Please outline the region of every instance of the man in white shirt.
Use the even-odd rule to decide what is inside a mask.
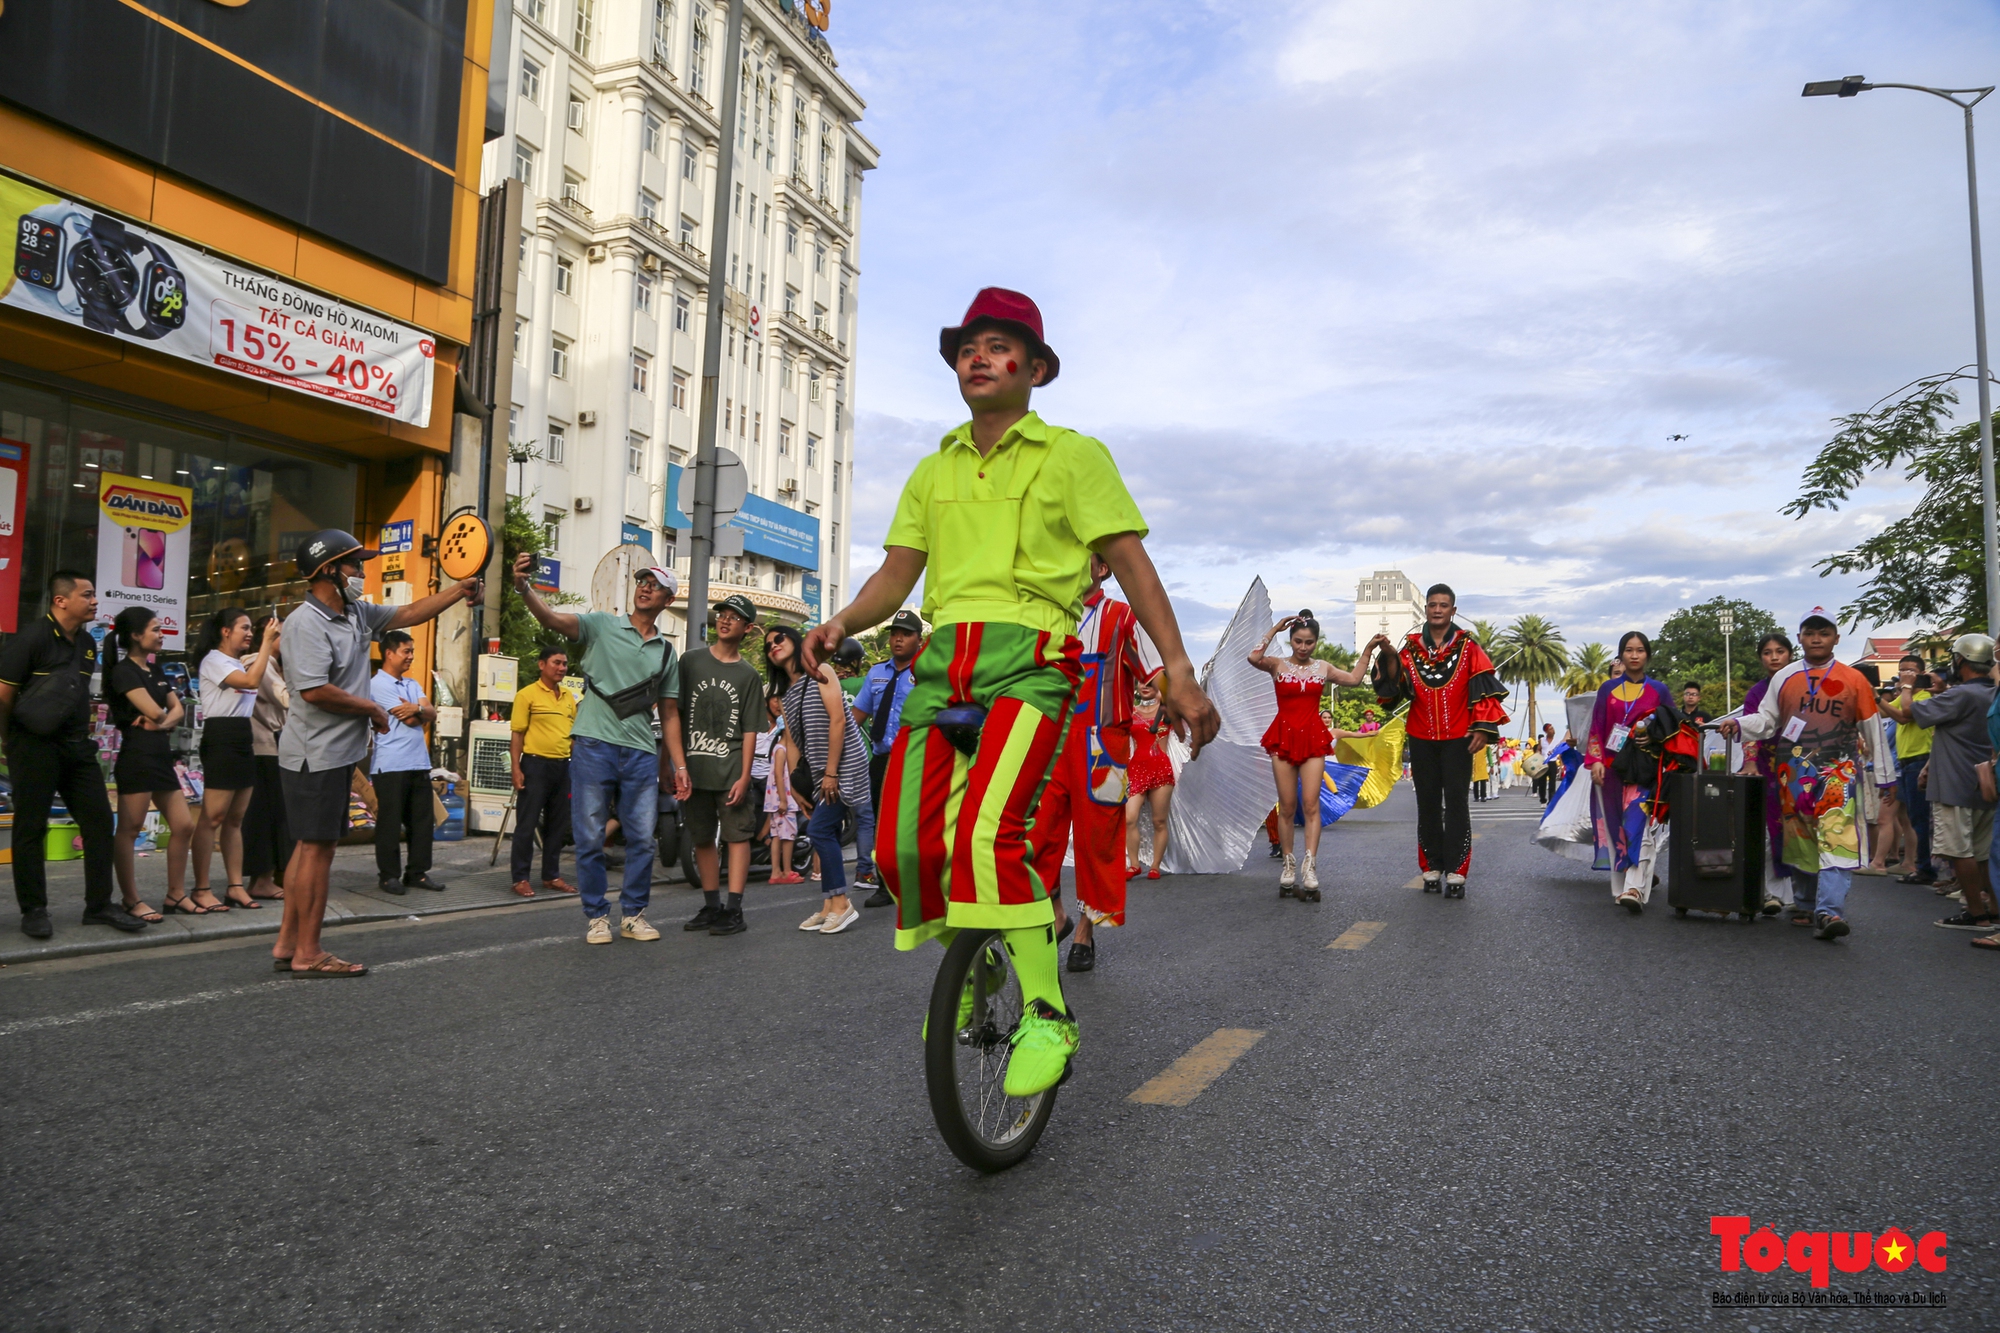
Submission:
[[[411,886],[440,891],[445,887],[427,875],[432,862],[433,794],[429,784],[430,760],[424,730],[436,714],[418,685],[407,677],[415,652],[412,636],[402,630],[391,630],[381,636],[382,668],[370,679],[371,698],[387,712],[392,722],[388,731],[377,738],[371,772],[378,804],[375,840],[380,890],[401,897]],[[406,828],[410,850],[407,869],[401,868],[401,846]]]

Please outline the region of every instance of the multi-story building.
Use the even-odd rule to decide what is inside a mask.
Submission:
[[[854,361],[862,173],[875,165],[878,152],[856,129],[864,104],[840,75],[824,34],[806,24],[801,6],[746,0],[736,124],[720,125],[725,9],[702,0],[514,0],[504,134],[486,145],[485,180],[514,176],[528,188],[522,231],[508,490],[528,503],[552,537],[562,591],[588,596],[596,564],[622,541],[646,546],[687,573],[686,518],[675,501],[682,468],[692,464],[699,414],[714,191],[720,151],[734,151],[717,440],[747,467],[743,555],[717,558],[710,577],[715,599],[739,590],[782,619],[813,621],[845,596],[853,459]]]
[[[1358,583],[1355,600],[1354,645],[1357,650],[1377,633],[1386,634],[1396,644],[1423,624],[1423,602],[1417,587],[1401,570],[1378,570]]]

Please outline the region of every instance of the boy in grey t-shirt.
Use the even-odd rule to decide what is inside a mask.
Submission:
[[[704,907],[683,926],[686,931],[705,929],[717,936],[743,932],[742,898],[762,809],[754,794],[751,772],[763,705],[764,682],[758,671],[741,657],[741,643],[755,624],[755,608],[745,595],[733,594],[716,606],[714,642],[685,653],[680,664],[680,706],[684,721],[688,775],[692,790],[685,804],[686,823],[705,897]],[[718,833],[728,849],[729,881],[726,903],[719,887]]]

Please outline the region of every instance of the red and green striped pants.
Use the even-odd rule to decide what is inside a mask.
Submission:
[[[913,667],[914,685],[901,710],[902,727],[891,752],[878,813],[876,864],[898,907],[897,948],[906,949],[958,928],[1010,929],[1050,924],[1055,920],[1048,889],[1033,868],[1027,829],[1063,739],[1063,723],[1082,674],[1078,639],[1005,623],[976,622],[938,626]],[[988,709],[975,755],[966,757],[930,724],[941,708],[968,701]]]

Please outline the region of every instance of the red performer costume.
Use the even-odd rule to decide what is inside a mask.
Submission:
[[[1492,661],[1478,643],[1462,629],[1447,624],[1442,642],[1433,644],[1428,626],[1409,635],[1397,656],[1378,662],[1373,682],[1384,707],[1410,700],[1406,725],[1411,774],[1418,802],[1419,860],[1426,892],[1438,892],[1441,871],[1448,896],[1460,896],[1471,859],[1471,836],[1468,801],[1473,763],[1468,737],[1478,731],[1494,742],[1508,717],[1502,705],[1508,690],[1497,679]]]
[[[1083,645],[1084,680],[1078,692],[1067,737],[1036,812],[1030,836],[1036,873],[1045,885],[1057,885],[1074,824],[1076,897],[1080,908],[1096,924],[1123,925],[1125,918],[1126,884],[1124,873],[1126,765],[1131,753],[1132,694],[1138,681],[1153,679],[1161,670],[1157,654],[1129,606],[1095,589],[1083,598],[1084,614],[1076,634]]]
[[[1135,718],[1131,733],[1133,749],[1127,772],[1130,796],[1139,796],[1157,788],[1175,786],[1175,779],[1171,760],[1162,746],[1161,738],[1167,730],[1163,710],[1157,710],[1151,723],[1142,722]]]
[[[1320,708],[1321,699],[1328,684],[1315,662],[1311,664],[1311,673],[1298,670],[1289,663],[1280,665],[1275,683],[1278,712],[1261,740],[1262,747],[1270,754],[1296,767],[1313,758],[1330,756],[1334,750],[1334,741]]]

